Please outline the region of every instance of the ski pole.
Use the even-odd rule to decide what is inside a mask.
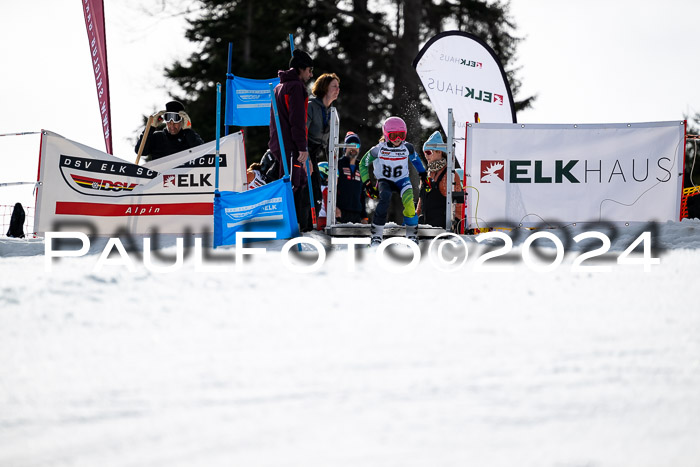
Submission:
[[[145,146],[146,140],[150,132],[150,128],[153,122],[153,117],[152,115],[148,117],[146,125],[138,152],[135,164],[138,165]]]

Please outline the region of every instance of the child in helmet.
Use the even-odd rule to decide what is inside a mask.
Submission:
[[[375,246],[381,243],[392,193],[396,191],[400,193],[404,209],[403,213],[407,238],[417,243],[418,219],[416,213],[412,187],[409,175],[408,160],[414,165],[423,180],[426,175],[426,171],[412,144],[406,142],[407,128],[405,122],[400,117],[390,117],[383,124],[383,137],[379,144],[370,149],[363,157],[360,163],[361,178],[369,196],[380,199],[375,211],[371,227],[371,245]],[[375,177],[377,181],[376,187],[372,186],[369,175],[369,165],[373,165]]]
[[[267,184],[261,170],[261,163],[252,163],[248,168],[246,174],[247,179],[246,190],[250,190]]]

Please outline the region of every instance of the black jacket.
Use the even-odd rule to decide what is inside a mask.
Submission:
[[[202,138],[194,131],[190,129],[183,129],[175,135],[171,135],[166,129],[160,130],[156,130],[151,126],[142,155],[143,156],[150,156],[149,160],[154,160],[188,149],[204,144]],[[137,141],[134,152],[138,153],[143,135]]]
[[[16,203],[12,211],[9,229],[7,233],[7,237],[24,238],[25,236],[23,229],[23,225],[25,221],[25,212],[23,207],[20,203]]]
[[[356,159],[354,171],[351,171],[350,164],[350,158],[344,156],[339,159],[338,166],[337,200],[336,205],[341,211],[341,214],[344,210],[362,213],[361,214],[363,218],[367,217],[365,205],[366,196],[360,174],[359,168],[360,158]]]

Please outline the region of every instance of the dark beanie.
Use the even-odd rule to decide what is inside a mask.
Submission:
[[[166,112],[174,112],[176,113],[185,110],[184,105],[178,101],[173,100],[167,103],[166,104],[165,109],[166,107]]]
[[[359,137],[355,132],[349,131],[346,135],[344,142],[347,144],[355,143],[359,145],[361,145],[361,141]]]
[[[294,49],[291,60],[290,58],[289,67],[294,68],[303,69],[309,67],[313,67],[313,61],[307,53],[300,49]]]

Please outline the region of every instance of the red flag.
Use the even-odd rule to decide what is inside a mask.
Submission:
[[[102,123],[103,131],[107,153],[113,154],[112,143],[111,116],[107,60],[106,39],[104,15],[104,7],[103,0],[83,0],[83,7],[93,69],[96,83],[98,102]]]

